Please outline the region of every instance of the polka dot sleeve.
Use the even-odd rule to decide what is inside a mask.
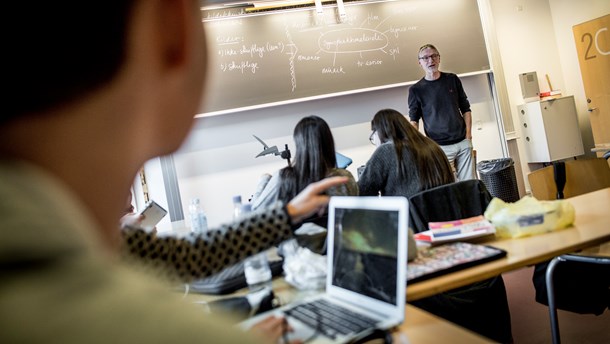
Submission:
[[[124,239],[124,253],[128,253],[129,258],[138,257],[140,262],[147,270],[152,269],[167,273],[170,278],[185,282],[206,277],[218,272],[224,268],[234,264],[253,254],[260,252],[280,243],[293,235],[289,217],[283,204],[279,202],[273,206],[255,211],[240,221],[223,225],[218,228],[199,234],[192,233],[182,237],[157,235],[140,229],[126,228],[121,231]]]

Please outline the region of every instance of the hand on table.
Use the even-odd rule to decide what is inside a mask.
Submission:
[[[250,332],[251,331],[256,334],[260,337],[268,340],[272,343],[299,344],[303,342],[299,340],[293,340],[286,343],[284,341],[280,341],[284,336],[285,332],[292,332],[293,330],[286,321],[284,317],[273,316],[269,316],[250,328]]]

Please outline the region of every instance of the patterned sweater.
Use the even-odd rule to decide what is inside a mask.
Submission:
[[[147,270],[154,269],[155,273],[164,272],[169,279],[185,282],[207,277],[256,253],[263,251],[292,237],[293,228],[283,203],[278,202],[270,207],[255,211],[240,221],[223,225],[218,228],[209,230],[204,233],[192,233],[183,237],[159,235],[135,228],[123,228],[122,233],[124,238],[126,258],[140,257],[137,262]]]

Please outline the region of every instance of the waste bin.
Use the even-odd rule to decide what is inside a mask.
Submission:
[[[506,202],[515,202],[520,199],[514,166],[514,161],[510,158],[500,158],[502,159],[485,160],[477,163],[477,169],[480,178],[483,182],[492,196],[500,199]]]

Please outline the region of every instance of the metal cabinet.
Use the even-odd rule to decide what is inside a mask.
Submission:
[[[528,162],[532,163],[551,162],[577,156],[584,154],[583,145],[573,96],[566,96],[560,98],[531,102],[519,105],[518,109]]]

